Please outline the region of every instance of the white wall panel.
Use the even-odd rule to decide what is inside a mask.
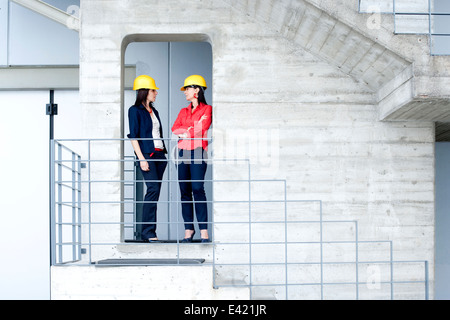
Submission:
[[[8,63],[8,0],[0,0],[0,66],[6,66]]]
[[[45,113],[45,105],[49,99],[48,92],[15,92],[0,92],[1,115],[0,120],[0,195],[0,251],[2,255],[0,270],[0,299],[48,299],[50,294],[49,280],[49,266],[50,262],[49,247],[49,171],[48,154],[49,142],[48,119]]]
[[[1,91],[0,96],[0,195],[0,251],[2,255],[0,269],[0,299],[50,299],[50,257],[49,182],[49,119],[45,112],[45,106],[49,101],[49,91]],[[59,109],[55,119],[55,138],[79,138],[81,133],[81,113],[79,107],[78,91],[55,91],[55,101]]]

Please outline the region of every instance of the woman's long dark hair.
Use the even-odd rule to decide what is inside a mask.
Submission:
[[[145,102],[147,98],[149,91],[149,89],[139,89],[136,96],[136,100],[134,105],[136,106],[140,106],[141,104],[145,106]],[[153,103],[151,102],[150,101],[150,106],[153,107]]]
[[[198,98],[197,98],[199,103],[202,103],[207,105],[208,103],[206,101],[204,93],[204,88],[200,86],[196,85],[191,86],[194,88],[198,88],[200,89],[198,93]]]

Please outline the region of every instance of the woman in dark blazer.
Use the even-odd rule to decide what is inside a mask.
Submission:
[[[143,222],[142,229],[142,238],[151,242],[158,242],[156,231],[157,203],[159,199],[161,186],[161,182],[167,165],[166,150],[163,138],[162,127],[158,112],[153,105],[158,94],[156,85],[154,79],[146,75],[135,78],[133,90],[137,90],[137,96],[135,104],[129,108],[128,116],[130,133],[128,134],[136,156],[139,162],[139,166],[144,177],[147,189],[144,199],[143,211],[142,218]]]

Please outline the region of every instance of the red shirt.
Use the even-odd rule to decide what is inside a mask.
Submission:
[[[177,119],[176,119],[172,128],[172,132],[176,135],[187,133],[187,137],[182,139],[178,143],[178,149],[191,150],[201,147],[207,151],[208,141],[206,140],[192,140],[188,138],[200,139],[201,138],[207,139],[207,133],[212,121],[212,106],[201,103],[196,108],[192,114],[192,103],[187,107],[182,109],[179,113]],[[202,120],[200,119],[204,116],[206,117]]]

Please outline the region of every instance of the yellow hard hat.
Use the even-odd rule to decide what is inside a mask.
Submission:
[[[207,85],[205,80],[202,76],[198,75],[192,75],[188,77],[187,77],[184,82],[184,86],[181,89],[181,91],[185,91],[185,87],[195,85],[203,87],[205,90],[207,87]]]
[[[146,89],[150,89],[157,90],[160,88],[156,87],[155,81],[152,77],[145,75],[140,75],[142,76],[138,76],[134,81],[134,82],[133,90]]]

